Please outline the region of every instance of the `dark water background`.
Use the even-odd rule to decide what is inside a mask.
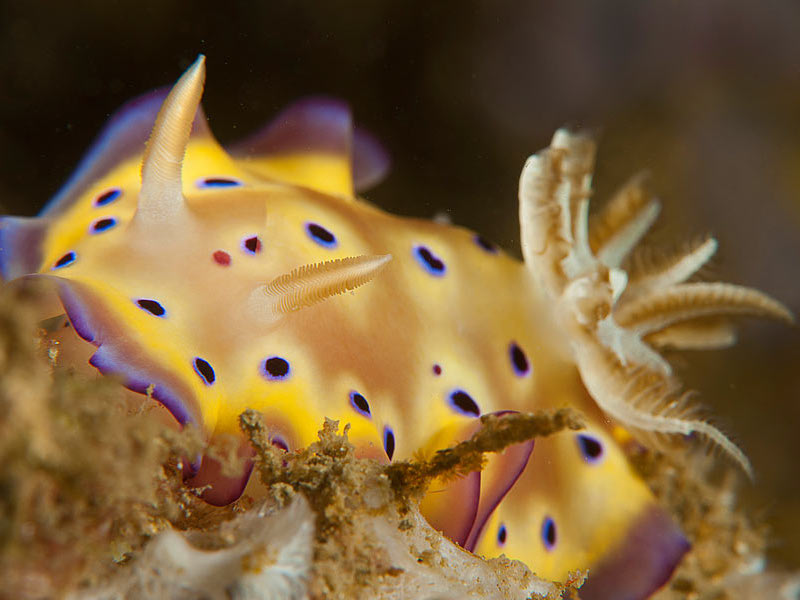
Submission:
[[[453,1],[390,0],[242,2],[95,1],[43,2],[0,0],[0,206],[3,212],[32,215],[63,182],[109,114],[131,96],[174,81],[200,51],[208,56],[208,77],[204,103],[213,130],[224,143],[260,125],[288,101],[312,93],[329,93],[350,100],[358,120],[382,138],[395,157],[393,173],[368,199],[394,212],[425,217],[446,209],[456,223],[475,228],[517,253],[516,182],[525,156],[547,145],[553,130],[564,124],[594,128],[602,135],[596,187],[601,198],[638,168],[650,169],[653,190],[665,201],[664,215],[653,238],[667,243],[713,232],[722,249],[707,275],[760,287],[800,312],[800,4],[789,0],[732,0],[645,2],[639,0]],[[800,565],[800,337],[797,330],[766,323],[746,324],[738,347],[716,353],[683,355],[678,368],[753,460],[759,480],[744,495],[775,528],[773,556],[794,566]]]

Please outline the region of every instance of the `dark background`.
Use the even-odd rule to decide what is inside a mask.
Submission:
[[[517,253],[516,185],[525,156],[547,145],[554,129],[565,124],[595,129],[602,139],[596,185],[600,199],[637,169],[651,171],[651,187],[666,205],[653,239],[668,244],[708,233],[718,235],[722,250],[706,276],[750,284],[769,292],[800,312],[800,3],[789,1],[730,0],[651,2],[637,0],[516,2],[511,0],[403,1],[158,2],[94,0],[47,2],[0,0],[0,207],[4,213],[34,214],[64,181],[109,114],[129,97],[175,80],[200,51],[208,56],[208,77],[204,103],[212,128],[224,143],[260,125],[287,102],[310,93],[329,93],[350,100],[359,122],[379,135],[395,158],[390,178],[366,197],[393,212],[426,217],[445,209],[456,223],[475,228]],[[800,430],[800,337],[797,330],[764,322],[744,325],[739,346],[718,353],[683,354],[678,368],[753,460],[758,476],[756,486],[745,485],[744,497],[775,528],[773,557],[796,567],[800,562]]]

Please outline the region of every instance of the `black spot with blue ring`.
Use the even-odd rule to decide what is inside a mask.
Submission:
[[[119,188],[113,188],[101,194],[94,200],[94,205],[98,207],[107,205],[113,202],[119,198],[122,194],[122,190]]]
[[[306,231],[310,238],[316,243],[327,248],[334,248],[337,246],[338,242],[334,234],[323,226],[313,222],[306,222],[305,227]]]
[[[395,438],[394,434],[392,430],[389,426],[385,426],[383,438],[385,452],[391,462],[393,455],[395,451]]]
[[[136,300],[136,303],[139,307],[155,316],[164,318],[166,314],[166,310],[161,303],[155,300],[142,298]]]
[[[580,452],[584,460],[590,464],[596,464],[602,460],[604,452],[603,446],[601,441],[595,437],[587,434],[578,434],[576,437]]]
[[[369,404],[364,396],[355,390],[352,390],[349,395],[350,403],[356,412],[368,418],[371,418],[371,413]]]
[[[116,226],[117,224],[117,219],[113,217],[106,217],[97,220],[93,222],[90,228],[90,233],[95,234],[104,232]]]
[[[432,275],[439,277],[444,275],[446,271],[446,264],[426,246],[418,245],[413,248],[413,254],[418,263],[428,272]]]
[[[460,389],[457,389],[449,394],[449,403],[456,411],[468,416],[475,417],[479,417],[481,413],[479,407],[472,397],[466,392]]]
[[[547,551],[551,551],[555,548],[557,541],[557,537],[556,524],[553,518],[548,516],[542,521],[541,533],[542,543]]]
[[[52,269],[58,269],[66,267],[74,263],[77,259],[77,255],[74,251],[70,251],[57,260]]]
[[[530,372],[530,365],[525,353],[519,345],[515,342],[511,342],[509,346],[509,355],[513,370],[517,376],[522,377],[527,376]]]
[[[208,177],[199,179],[196,183],[196,187],[201,189],[216,188],[226,188],[242,186],[242,182],[234,178],[220,177]]]
[[[210,364],[205,360],[197,356],[194,360],[193,365],[196,372],[199,375],[206,385],[211,385],[215,382],[216,378],[214,370]]]
[[[265,375],[267,379],[275,381],[278,380],[284,380],[289,377],[291,370],[289,362],[284,358],[277,356],[273,356],[264,360],[261,367],[261,371]]]
[[[501,523],[498,529],[497,536],[497,542],[500,547],[504,546],[506,542],[507,538],[507,529],[505,524]]]
[[[249,254],[254,255],[260,252],[262,248],[262,244],[260,238],[254,235],[255,236],[249,236],[243,239],[241,243],[241,246],[244,251]]]

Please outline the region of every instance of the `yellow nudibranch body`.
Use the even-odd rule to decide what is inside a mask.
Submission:
[[[722,315],[751,314],[791,318],[784,307],[757,291],[721,283],[685,283],[715,251],[713,239],[640,272],[628,272],[629,255],[655,218],[659,206],[644,193],[637,179],[624,188],[588,226],[588,199],[595,145],[587,136],[559,131],[548,149],[528,159],[520,183],[520,215],[524,262],[518,261],[474,233],[461,228],[390,215],[357,198],[354,191],[378,181],[388,167],[385,154],[369,136],[353,128],[346,105],[317,98],[295,104],[264,130],[226,151],[213,139],[199,105],[205,75],[202,56],[168,94],[157,91],[126,106],[110,122],[71,181],[37,218],[4,217],[0,223],[0,266],[5,281],[32,276],[52,281],[60,302],[53,315],[66,314],[69,325],[57,333],[63,361],[89,359],[100,372],[119,375],[134,392],[151,392],[181,424],[195,423],[210,442],[221,436],[239,436],[242,457],[252,456],[239,431],[238,416],[249,407],[264,413],[274,445],[291,450],[313,443],[325,417],[350,425],[350,438],[361,455],[384,461],[406,459],[452,445],[474,430],[479,415],[572,406],[586,414],[587,428],[508,449],[479,474],[431,490],[422,508],[432,522],[471,551],[522,559],[540,576],[561,580],[574,569],[592,569],[582,598],[643,598],[662,584],[685,552],[688,543],[630,467],[619,443],[629,434],[701,433],[747,467],[745,456],[713,426],[686,416],[669,366],[657,351],[662,347],[709,348],[731,344],[732,332]],[[207,456],[195,466],[191,486],[209,485],[204,497],[213,504],[230,503],[242,493],[250,474],[229,478]]]

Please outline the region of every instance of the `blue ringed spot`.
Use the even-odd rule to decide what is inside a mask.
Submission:
[[[257,254],[261,251],[262,245],[260,238],[257,236],[249,236],[244,238],[242,242],[242,249],[247,253],[253,255]]]
[[[498,529],[497,538],[498,545],[502,547],[505,545],[507,538],[507,529],[505,524],[501,523]]]
[[[547,551],[552,551],[556,545],[557,539],[556,525],[554,520],[548,516],[543,521],[541,531],[541,536],[544,546]]]
[[[513,370],[517,376],[524,377],[530,373],[530,365],[525,353],[519,345],[515,342],[511,342],[509,346],[509,354]]]
[[[479,417],[481,413],[477,404],[468,393],[461,389],[457,389],[450,393],[449,398],[449,403],[456,411],[468,416],[475,417]]]
[[[242,186],[242,182],[234,178],[222,177],[207,177],[198,179],[195,184],[197,188],[203,189],[208,188],[225,188]]]
[[[602,443],[596,437],[585,434],[578,434],[576,437],[581,454],[585,461],[590,464],[596,464],[602,460],[604,452]]]
[[[52,269],[59,269],[68,266],[73,263],[74,263],[77,258],[75,251],[70,251],[57,260]]]
[[[372,417],[369,405],[365,397],[355,390],[351,390],[349,397],[351,406],[359,413],[368,418]]]
[[[391,461],[395,450],[395,438],[394,434],[392,430],[389,426],[384,426],[384,434],[383,438],[385,451],[390,461]]]
[[[135,301],[137,305],[144,310],[158,317],[164,317],[166,313],[165,307],[158,302],[154,300],[150,299],[139,299]]]
[[[488,253],[493,254],[497,254],[499,251],[498,247],[492,242],[477,233],[473,238],[473,241],[481,248]]]
[[[119,188],[113,188],[97,196],[94,201],[94,205],[98,207],[107,205],[111,203],[120,197],[123,191]]]
[[[313,241],[322,246],[328,248],[335,248],[338,242],[334,234],[327,229],[316,223],[312,222],[307,222],[305,225],[306,232]]]
[[[216,377],[213,369],[209,363],[202,358],[196,357],[193,364],[195,371],[199,375],[206,385],[212,385],[215,381]]]
[[[284,358],[277,356],[273,356],[264,360],[261,367],[262,372],[268,380],[283,380],[289,377],[291,371],[289,362]]]
[[[103,232],[108,230],[112,228],[117,224],[117,220],[112,217],[106,217],[94,221],[90,227],[90,233],[94,234]]]
[[[421,266],[432,275],[439,277],[443,276],[446,270],[445,263],[428,248],[426,246],[418,245],[413,248],[414,257]]]

